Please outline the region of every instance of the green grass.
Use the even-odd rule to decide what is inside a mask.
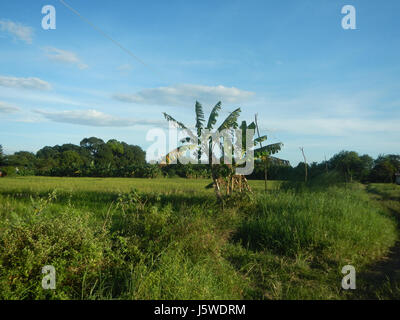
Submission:
[[[385,258],[375,262],[369,266],[368,270],[359,276],[360,282],[363,288],[364,289],[354,296],[357,298],[361,297],[371,299],[400,299],[400,241],[398,240],[395,245],[391,247]],[[392,184],[371,184],[367,186],[367,190],[372,197],[381,208],[391,217],[396,221],[398,230],[400,227],[400,186]]]
[[[212,189],[204,189],[210,180],[169,179],[74,178],[22,177],[0,179],[0,298],[5,299],[342,299],[353,298],[352,294],[341,289],[341,267],[351,263],[361,274],[387,254],[397,239],[397,226],[389,211],[376,200],[382,196],[371,185],[369,190],[377,199],[372,199],[361,185],[312,187],[293,187],[277,182],[269,182],[269,193],[263,194],[264,181],[249,181],[255,193],[247,197],[237,197],[228,202],[224,210],[216,203]],[[41,268],[45,265],[54,265],[57,273],[57,289],[53,291],[41,289]],[[389,290],[396,292],[396,287],[391,285],[389,289],[371,288],[375,297],[387,298]],[[400,190],[387,188],[388,201],[396,203]]]
[[[213,190],[204,188],[213,181],[210,179],[192,179],[176,178],[154,179],[130,178],[70,178],[66,177],[62,178],[58,177],[9,177],[0,180],[0,193],[8,192],[12,193],[25,192],[49,192],[56,188],[61,191],[72,192],[84,191],[85,192],[111,193],[128,192],[133,188],[138,188],[142,192],[149,193],[154,192],[173,193],[202,194],[212,195]],[[262,191],[264,188],[264,181],[249,181],[250,186],[257,191]],[[268,181],[268,188],[275,188],[281,183],[277,181]]]

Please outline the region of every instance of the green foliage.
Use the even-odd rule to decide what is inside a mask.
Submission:
[[[108,141],[107,140],[107,144],[110,148],[112,153],[118,155],[122,155],[124,152],[124,147],[122,143],[114,139],[112,139]]]
[[[238,123],[237,122],[241,112],[241,108],[237,108],[228,115],[228,116],[219,127],[218,130],[219,131],[230,129],[235,129],[238,127]]]
[[[255,157],[256,159],[259,158],[267,157],[276,153],[280,151],[283,146],[283,143],[274,143],[276,144],[271,144],[263,147],[257,148],[254,152]],[[257,143],[258,142],[256,138],[255,143]],[[265,136],[264,136],[265,138],[267,137]]]
[[[375,165],[371,172],[371,180],[375,182],[387,182],[391,183],[395,181],[395,174],[400,172],[400,155],[385,155],[387,156],[380,155],[375,161]]]
[[[195,126],[197,130],[197,136],[192,133],[184,124],[176,120],[171,116],[163,112],[163,114],[166,120],[175,124],[178,128],[185,129],[186,134],[190,136],[182,140],[183,146],[179,146],[177,150],[171,150],[168,156],[172,155],[172,153],[181,152],[184,150],[195,148],[197,149],[198,159],[200,159],[202,153],[207,152],[210,158],[215,157],[213,148],[211,143],[207,146],[205,150],[203,145],[199,144],[194,144],[194,141],[198,141],[201,137],[203,129],[203,125],[205,120],[202,105],[196,101],[195,108],[195,114],[196,122]],[[226,119],[222,123],[219,127],[217,131],[221,131],[227,129],[232,129],[238,127],[237,120],[240,115],[241,110],[238,108],[230,113]],[[217,121],[218,113],[221,108],[221,102],[218,102],[211,112],[209,118],[208,123],[206,129],[211,130]],[[213,141],[214,144],[220,141]]]
[[[327,190],[315,190],[311,192],[306,188],[294,192],[290,189],[266,195],[260,198],[255,209],[256,213],[243,223],[236,237],[256,249],[268,249],[275,253],[294,256],[301,253],[320,252],[319,258],[333,259],[340,263],[347,259],[357,263],[364,259],[360,253],[368,250],[371,257],[380,255],[386,246],[394,241],[395,225],[387,222],[385,217],[381,216],[378,208],[372,209],[367,196],[356,187],[350,191],[340,187],[328,187]],[[379,236],[383,242],[374,241]],[[360,252],[352,252],[356,246]],[[388,228],[385,233],[381,233],[383,228]]]
[[[329,161],[330,166],[342,173],[346,180],[347,181],[352,181],[355,179],[360,181],[367,177],[371,169],[373,159],[367,155],[359,156],[357,152],[351,151],[343,151],[333,156]]]
[[[89,213],[77,212],[70,208],[53,211],[44,206],[38,213],[37,209],[26,211],[30,207],[24,207],[24,212],[12,212],[4,217],[5,205],[13,205],[9,203],[1,205],[2,220],[0,224],[0,266],[3,272],[0,273],[0,299],[55,299],[76,298],[87,295],[88,291],[95,286],[98,274],[104,266],[104,253],[109,247],[108,240],[96,233],[91,226]],[[57,287],[63,289],[45,291],[41,286],[41,280],[43,276],[40,271],[44,265],[53,265],[57,272]],[[85,290],[83,283],[87,286]]]
[[[210,114],[206,129],[211,130],[216,123],[219,115],[219,111],[221,110],[221,105],[223,104],[219,101],[213,108]]]
[[[252,147],[257,147],[259,144],[259,147],[254,149],[254,160],[262,160],[268,167],[270,163],[270,156],[274,154],[279,152],[283,146],[282,142],[271,144],[264,146],[261,144],[269,138],[265,135],[264,136],[260,136],[254,139]],[[257,125],[253,121],[248,127],[245,121],[243,121],[240,127],[242,131],[242,138],[243,152],[246,146],[245,144],[246,140],[246,132],[248,129],[255,130],[257,129]],[[276,160],[280,160],[277,157]]]
[[[32,174],[40,175],[63,176],[132,176],[132,172],[137,171],[136,168],[145,165],[145,153],[139,146],[129,145],[124,142],[120,142],[114,139],[108,140],[106,144],[102,139],[94,137],[82,139],[80,146],[71,144],[67,144],[51,147],[47,146],[39,150],[36,154],[31,166],[22,168],[33,170]],[[11,163],[16,165],[22,161],[15,161],[15,157],[11,156],[7,160]]]
[[[20,152],[16,152],[12,155],[7,155],[4,161],[7,166],[13,166],[17,167],[28,168],[30,169],[35,167],[36,163],[36,158],[34,154],[30,152],[24,151],[18,151]]]
[[[0,166],[4,164],[3,163],[4,159],[3,160],[4,156],[3,149],[2,145],[0,145]]]
[[[0,185],[0,298],[5,299],[343,299],[349,295],[340,291],[341,267],[345,264],[357,264],[357,276],[361,275],[367,265],[386,255],[388,249],[396,239],[395,223],[374,200],[370,200],[362,187],[357,184],[349,185],[296,187],[290,184],[270,183],[268,194],[262,194],[263,181],[251,181],[255,196],[239,195],[230,199],[222,211],[210,192],[203,187],[211,180],[163,179],[145,179],[17,177],[5,179]],[[393,210],[398,210],[399,186],[372,185],[369,191],[373,194],[378,193],[393,205]],[[45,265],[54,265],[57,273],[56,290],[43,290],[41,268]],[[389,290],[372,292],[380,295],[389,294]]]
[[[204,116],[204,112],[201,104],[197,101],[196,102],[195,106],[196,120],[196,124],[195,126],[197,130],[197,135],[200,136],[202,131],[205,119]]]
[[[331,159],[319,163],[315,162],[307,165],[308,170],[309,182],[313,184],[313,180],[318,183],[343,182],[359,181],[364,183],[367,182],[383,182],[390,183],[395,181],[395,173],[400,171],[400,155],[394,155],[379,156],[375,161],[368,155],[360,155],[353,151],[343,151],[334,155]],[[296,167],[292,167],[286,162],[277,158],[269,157],[268,170],[269,179],[276,180],[303,181],[304,177],[304,163],[300,162]],[[263,163],[256,161],[254,172],[247,178],[252,179],[263,179]],[[259,156],[257,149],[254,155]]]
[[[2,171],[4,176],[16,176],[17,174],[16,167],[12,166],[4,166],[6,167],[2,167],[1,166],[0,171]]]

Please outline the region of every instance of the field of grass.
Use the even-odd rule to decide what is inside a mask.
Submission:
[[[264,181],[250,181],[254,194],[232,197],[223,209],[216,203],[212,189],[204,189],[210,180],[169,179],[80,178],[21,177],[0,179],[0,299],[347,299],[368,297],[393,298],[397,292],[392,280],[384,287],[373,286],[361,291],[362,297],[341,289],[342,267],[351,263],[362,276],[376,263],[389,255],[397,240],[397,223],[392,214],[397,210],[400,186],[370,185],[367,190],[361,185],[310,187],[294,187],[284,183],[270,182],[268,194],[263,193]],[[57,277],[56,290],[43,290],[41,268],[46,265],[54,265]]]
[[[173,193],[180,193],[210,195],[213,194],[213,189],[207,189],[204,187],[213,181],[210,179],[192,179],[176,178],[154,179],[132,178],[87,178],[33,177],[14,177],[0,180],[0,192],[3,193],[8,191],[11,193],[23,191],[34,193],[49,192],[56,188],[61,191],[72,192],[76,192],[80,191],[87,192],[110,193],[128,192],[133,188],[139,188],[141,192],[148,193],[154,192]],[[250,186],[256,191],[260,191],[264,190],[264,181],[249,181]],[[268,181],[268,187],[274,189],[281,183],[277,181]]]
[[[360,281],[364,288],[359,293],[363,297],[370,299],[400,299],[400,241],[398,240],[395,245],[391,247],[387,255],[382,259],[372,264],[365,273],[360,275]],[[392,184],[372,184],[367,187],[367,190],[374,200],[391,216],[396,220],[399,229],[400,227],[400,186]]]

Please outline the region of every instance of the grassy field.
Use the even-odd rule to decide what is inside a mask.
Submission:
[[[210,180],[170,179],[77,178],[20,177],[0,179],[0,298],[5,299],[313,299],[398,298],[397,275],[391,273],[397,262],[392,257],[398,239],[396,215],[399,211],[400,186],[390,185],[371,185],[366,188],[361,185],[307,187],[270,181],[268,194],[263,193],[264,181],[250,181],[254,194],[230,199],[223,210],[216,202],[212,189],[204,189]],[[341,289],[342,266],[352,264],[360,276],[357,290],[350,292]],[[57,290],[43,290],[41,267],[52,264],[56,270]],[[383,261],[390,261],[382,268],[376,266]],[[380,274],[370,274],[375,267]]]
[[[208,195],[213,194],[213,190],[204,188],[213,181],[210,179],[192,179],[176,178],[154,179],[130,178],[78,178],[40,177],[14,177],[0,180],[0,191],[3,193],[7,191],[12,193],[21,191],[35,193],[49,192],[56,188],[61,191],[70,192],[76,192],[80,191],[85,192],[111,193],[128,192],[133,188],[139,188],[141,192],[148,193],[154,192],[171,193],[180,193]],[[260,191],[264,190],[264,181],[249,181],[251,187],[256,191]],[[276,188],[281,183],[277,181],[268,181],[269,188]]]
[[[361,289],[356,296],[371,299],[400,299],[400,241],[397,240],[396,244],[391,247],[387,255],[383,258],[370,265],[366,272],[360,275]],[[367,187],[367,190],[373,199],[391,216],[396,220],[399,229],[400,225],[400,186],[391,184],[372,184]]]

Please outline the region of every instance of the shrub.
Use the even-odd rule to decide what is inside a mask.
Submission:
[[[1,167],[0,170],[1,171],[3,172],[4,176],[13,176],[17,175],[17,172],[15,167],[13,166],[7,166],[5,167]]]
[[[65,210],[53,212],[49,209],[35,213],[33,210],[27,214],[20,214],[12,213],[0,222],[0,266],[1,270],[0,277],[0,298],[5,299],[64,299],[79,298],[87,293],[95,283],[98,274],[105,265],[104,251],[109,247],[109,242],[91,225],[89,213],[77,212],[70,208]],[[51,265],[55,267],[56,273],[56,285],[59,290],[43,290],[41,286],[43,275],[40,270],[46,265]]]

